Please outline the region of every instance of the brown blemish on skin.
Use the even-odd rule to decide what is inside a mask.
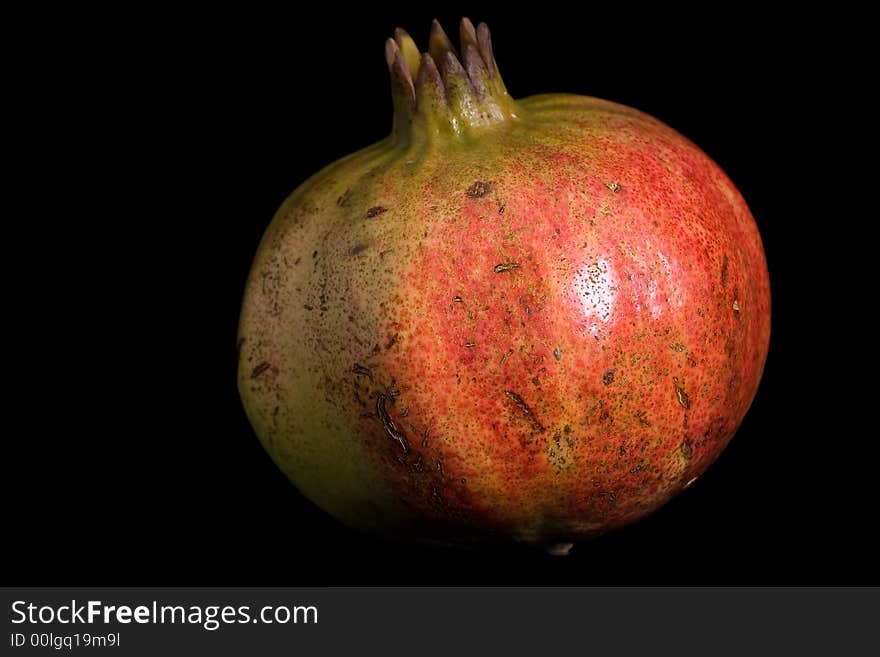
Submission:
[[[508,398],[512,400],[515,405],[522,413],[530,423],[533,429],[539,432],[543,432],[545,429],[535,417],[531,409],[517,393],[512,391],[507,390],[503,392]]]
[[[651,427],[651,422],[647,418],[647,412],[643,409],[637,411],[634,415],[640,425],[647,427]]]
[[[681,343],[675,343],[670,345],[670,348],[674,351],[678,352],[679,353],[683,352],[687,349],[686,345],[685,345]]]
[[[685,439],[681,444],[680,448],[683,456],[688,460],[692,459],[693,453],[693,448],[690,439]]]
[[[389,210],[382,206],[374,206],[369,208],[366,214],[366,218],[373,218],[385,213]]]
[[[732,336],[728,336],[725,341],[724,348],[724,353],[729,359],[733,354],[736,348],[736,342]]]
[[[739,374],[735,374],[728,382],[728,390],[732,393],[738,389],[741,382],[741,377]]]
[[[727,284],[729,271],[728,272],[729,264],[729,260],[727,254],[724,254],[720,273],[721,283],[724,288]]]
[[[605,185],[608,189],[614,193],[615,193],[619,192],[622,188],[622,187],[619,183],[615,182],[606,182]]]
[[[486,181],[476,181],[465,192],[468,197],[473,198],[482,198],[489,194],[494,189],[494,183]]]
[[[353,257],[358,255],[363,252],[368,248],[367,244],[360,243],[351,247],[348,252],[349,256]]]
[[[347,204],[352,192],[350,188],[337,198],[337,205],[344,208]]]
[[[250,378],[255,379],[257,378],[271,367],[270,363],[263,361],[254,368],[251,374]]]
[[[391,336],[385,346],[385,350],[389,350],[397,343],[399,336],[398,332],[397,334],[396,332],[393,336]]]
[[[407,452],[409,448],[405,435],[400,431],[388,413],[385,404],[387,398],[385,394],[379,394],[377,398],[376,408],[376,412],[385,429],[389,436],[399,444],[403,452]]]
[[[511,270],[516,269],[520,267],[519,263],[511,262],[513,263],[504,263],[496,265],[492,270],[496,273],[500,273]]]
[[[237,342],[236,347],[236,353],[240,353],[242,347],[245,341],[245,337],[241,337]]]
[[[373,375],[372,371],[370,368],[363,366],[359,364],[354,364],[352,371],[357,375],[363,375],[368,376],[372,381]]]
[[[614,380],[615,373],[616,369],[610,369],[603,374],[602,380],[604,385],[610,385]]]
[[[673,377],[673,380],[678,401],[685,409],[690,409],[690,402],[689,397],[683,387],[679,385],[679,381],[677,377]]]
[[[561,358],[561,350],[557,347],[556,347],[553,352],[554,357],[558,362]]]
[[[499,364],[503,365],[509,356],[513,354],[514,350],[513,349],[509,349],[502,357]]]
[[[445,510],[447,507],[447,503],[445,499],[444,499],[436,485],[432,485],[432,498],[439,506]]]

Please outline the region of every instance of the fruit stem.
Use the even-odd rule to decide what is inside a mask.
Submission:
[[[557,543],[548,545],[546,548],[547,553],[552,556],[559,556],[563,557],[569,555],[574,545],[573,543],[568,542],[566,543]]]
[[[430,32],[428,52],[420,54],[415,42],[403,29],[397,28],[385,46],[385,58],[390,71],[394,112],[392,137],[395,142],[407,143],[419,135],[426,135],[429,139],[445,135],[459,137],[477,129],[518,118],[518,106],[506,90],[495,62],[489,30],[484,22],[475,29],[469,18],[463,18],[460,27],[460,58],[438,21],[434,20]]]

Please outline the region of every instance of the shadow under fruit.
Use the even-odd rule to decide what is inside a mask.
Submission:
[[[282,205],[262,239],[247,285],[239,333],[239,389],[249,418],[270,456],[304,494],[334,516],[354,527],[415,540],[464,541],[509,539],[543,545],[563,553],[567,544],[636,521],[682,491],[714,461],[736,431],[756,393],[767,353],[770,325],[769,280],[759,233],[745,202],[721,169],[687,139],[644,113],[610,102],[576,95],[541,95],[514,101],[507,93],[495,64],[488,29],[464,19],[458,55],[437,22],[426,54],[401,29],[385,44],[395,106],[392,136],[327,167],[300,186]]]

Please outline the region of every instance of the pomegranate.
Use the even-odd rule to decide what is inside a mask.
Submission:
[[[652,512],[692,483],[718,457],[740,424],[756,392],[766,358],[770,327],[769,281],[760,236],[746,203],[720,168],[688,140],[652,117],[613,102],[573,95],[540,95],[515,101],[507,92],[496,66],[488,28],[461,21],[460,57],[436,20],[424,55],[402,29],[385,44],[394,104],[393,132],[387,139],[332,164],[301,185],[278,210],[259,247],[246,288],[239,335],[239,388],[249,419],[273,460],[306,496],[348,525],[403,538],[444,542],[513,539],[564,552],[575,541],[626,525]]]

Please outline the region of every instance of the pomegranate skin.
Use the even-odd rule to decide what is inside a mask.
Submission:
[[[270,456],[305,495],[351,526],[413,539],[455,541],[504,538],[549,545],[572,542],[625,525],[655,510],[694,481],[720,455],[741,422],[757,390],[767,353],[770,327],[770,286],[759,232],[744,200],[720,168],[687,139],[646,114],[614,103],[573,95],[542,95],[514,102],[498,91],[503,118],[455,134],[418,123],[420,88],[416,83],[416,118],[407,124],[397,103],[394,135],[323,170],[297,189],[279,210],[262,240],[247,285],[240,326],[239,388],[249,418]],[[442,81],[451,99],[450,74]]]

